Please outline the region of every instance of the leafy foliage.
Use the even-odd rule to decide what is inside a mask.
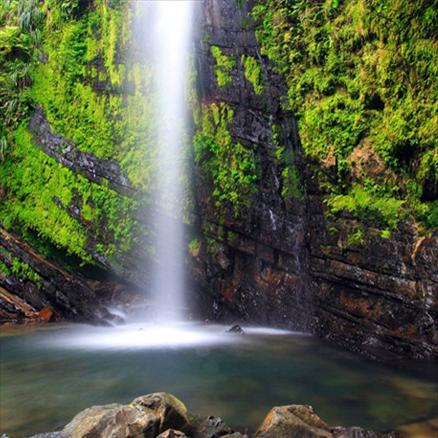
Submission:
[[[395,228],[403,213],[402,208],[404,202],[395,198],[374,192],[359,185],[354,185],[349,193],[345,195],[334,195],[328,198],[326,202],[333,214],[343,211],[346,211],[355,216],[370,220],[380,219],[387,227]]]
[[[65,249],[71,254],[77,255],[86,262],[91,262],[91,257],[88,251],[88,240],[100,238],[107,242],[102,254],[106,256],[113,256],[117,251],[124,252],[128,250],[132,241],[131,231],[134,225],[133,214],[138,205],[136,201],[119,196],[110,189],[94,184],[60,164],[34,146],[31,135],[23,124],[17,130],[15,141],[17,146],[11,154],[10,158],[0,169],[0,180],[4,182],[8,194],[0,210],[0,221],[8,228],[30,229],[36,231],[38,235]],[[72,211],[80,211],[74,215]]]
[[[8,134],[12,131],[27,112],[30,102],[27,90],[31,83],[31,76],[30,72],[31,66],[34,61],[34,53],[39,45],[40,33],[39,29],[44,15],[38,0],[29,0],[25,2],[6,0],[0,4],[0,108],[2,115],[0,122],[0,161],[4,160],[11,141]]]
[[[63,2],[29,0],[29,2],[7,2],[6,8],[0,6],[0,40],[9,42],[0,49],[0,61],[5,72],[0,74],[0,95],[2,107],[6,108],[6,126],[0,133],[6,132],[5,137],[0,137],[0,158],[5,161],[0,170],[0,179],[5,196],[0,209],[0,220],[6,227],[20,230],[23,235],[30,235],[29,231],[87,262],[91,262],[91,253],[96,250],[109,259],[130,250],[138,224],[134,218],[139,202],[119,195],[107,187],[94,184],[59,164],[36,147],[27,128],[27,118],[31,106],[38,105],[43,108],[53,129],[67,138],[75,141],[80,149],[97,156],[118,159],[136,186],[144,189],[149,186],[151,176],[140,163],[145,162],[144,154],[150,155],[148,146],[151,141],[147,127],[151,120],[148,115],[150,105],[143,94],[151,77],[145,64],[135,64],[127,74],[117,52],[128,45],[129,10],[126,22],[122,18],[126,10],[124,5],[98,0],[89,9],[84,2],[75,0]],[[118,88],[129,79],[134,85],[133,91],[124,102]],[[106,242],[93,249],[96,241]]]
[[[149,92],[151,77],[150,67],[142,61],[127,65],[123,60],[121,53],[131,44],[128,30],[131,22],[131,13],[128,6],[112,7],[106,1],[98,0],[92,9],[78,16],[67,14],[61,5],[53,5],[51,12],[52,18],[44,35],[44,49],[47,55],[47,61],[35,68],[32,95],[35,102],[43,108],[51,125],[56,132],[75,142],[82,151],[90,153],[100,158],[109,158],[119,161],[133,185],[144,191],[149,190],[153,185],[152,165],[142,166],[138,163],[152,163],[155,154],[154,150],[153,125],[157,122],[152,115],[151,106],[151,99],[146,99],[145,94]],[[124,96],[121,89],[129,84],[131,92]]]
[[[194,139],[195,158],[196,162],[203,172],[207,174],[213,183],[213,195],[216,199],[216,206],[226,205],[231,207],[234,214],[239,216],[244,208],[249,207],[258,179],[258,174],[255,156],[252,150],[232,141],[228,126],[233,119],[234,111],[224,103],[218,105],[214,104],[202,107],[202,120]]]
[[[226,87],[232,83],[232,77],[231,73],[235,67],[236,63],[235,59],[231,56],[224,53],[220,48],[216,46],[211,46],[211,53],[214,59],[215,63],[214,71],[215,73],[217,82],[219,87]]]
[[[436,200],[438,193],[437,153],[438,147],[438,114],[436,105],[438,94],[438,49],[434,29],[438,28],[438,10],[430,0],[388,2],[384,0],[347,0],[343,1],[323,0],[313,1],[259,0],[252,13],[257,23],[257,38],[261,47],[261,53],[271,61],[274,69],[285,77],[288,85],[287,109],[292,110],[299,119],[299,129],[304,151],[319,163],[319,178],[330,199],[339,196],[357,201],[358,187],[362,186],[362,192],[369,192],[370,181],[359,180],[351,167],[351,156],[365,138],[385,164],[385,170],[371,178],[375,189],[383,185],[390,192],[395,184],[400,189],[392,195],[401,208],[423,222],[428,227],[436,227]],[[332,160],[338,177],[333,178],[326,164]],[[390,221],[396,223],[398,209],[390,209],[393,215]],[[376,220],[380,220],[379,208],[375,208]],[[363,209],[349,208],[359,214]]]
[[[42,279],[40,275],[36,272],[26,263],[22,261],[5,249],[0,247],[0,272],[7,276],[14,276],[19,279],[32,281],[40,289],[42,285]]]
[[[255,93],[259,95],[263,93],[264,89],[263,81],[262,76],[262,68],[260,64],[254,57],[247,55],[248,56],[242,55],[241,58],[242,65],[244,66],[246,79],[250,82],[255,92]]]

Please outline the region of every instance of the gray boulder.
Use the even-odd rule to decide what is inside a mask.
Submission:
[[[159,417],[150,412],[146,412],[130,405],[128,406],[113,404],[102,406],[94,406],[83,411],[76,415],[71,422],[66,425],[62,432],[62,436],[66,438],[150,438],[154,438],[159,434],[160,421]]]

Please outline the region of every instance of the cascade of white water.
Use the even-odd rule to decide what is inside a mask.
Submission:
[[[185,306],[184,294],[185,288],[183,261],[183,226],[181,213],[183,193],[182,189],[183,161],[183,150],[184,140],[187,136],[187,102],[185,96],[190,56],[193,7],[196,2],[188,0],[155,0],[137,2],[137,8],[141,9],[142,42],[152,69],[152,85],[153,107],[156,144],[156,171],[154,179],[156,212],[151,220],[155,233],[156,263],[152,273],[152,284],[151,297],[155,305],[154,319],[159,321],[173,322],[182,320]]]

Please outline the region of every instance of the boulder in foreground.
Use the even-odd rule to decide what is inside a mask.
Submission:
[[[248,438],[248,436],[235,431],[231,428],[219,417],[210,416],[203,419],[189,416],[187,409],[183,403],[171,394],[165,393],[153,393],[134,399],[129,405],[113,404],[102,406],[94,406],[79,413],[61,431],[35,435],[30,438]],[[359,427],[346,428],[340,427],[333,428],[326,424],[313,410],[311,406],[299,405],[290,405],[272,408],[255,434],[253,438],[403,438],[397,433],[381,434],[363,429]]]

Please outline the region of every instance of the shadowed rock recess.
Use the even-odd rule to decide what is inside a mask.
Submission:
[[[280,1],[206,0],[199,4],[195,50],[196,89],[193,93],[194,145],[190,152],[193,180],[186,221],[187,269],[191,276],[192,304],[196,315],[211,320],[240,321],[308,331],[343,347],[379,359],[392,358],[438,359],[438,258],[436,157],[435,139],[414,137],[437,131],[432,124],[399,134],[390,115],[404,117],[418,110],[418,119],[435,120],[420,104],[408,111],[394,96],[384,95],[383,85],[370,84],[366,95],[357,97],[351,85],[340,85],[334,79],[351,75],[351,64],[363,62],[360,78],[369,78],[380,69],[365,64],[365,49],[382,57],[398,51],[367,49],[377,43],[376,30],[361,14],[356,1],[334,2],[329,10],[325,2],[312,2],[312,8],[297,1],[297,15]],[[128,64],[122,2],[97,1],[82,1],[66,20],[65,11],[53,15],[58,32],[44,34],[33,68],[32,101],[10,130],[11,152],[5,151],[0,176],[0,322],[66,319],[99,322],[111,319],[106,306],[139,302],[139,291],[148,284],[153,230],[146,229],[143,220],[151,212],[151,178],[146,168],[147,146],[133,147],[135,137],[145,136],[148,110],[132,111],[147,92],[148,84],[121,73]],[[337,45],[344,37],[354,60],[349,64],[332,53],[314,53],[305,58],[314,13],[318,33],[339,26]],[[132,407],[113,406],[108,411],[141,429],[149,422]],[[434,20],[425,1],[406,6],[406,16]],[[94,48],[82,53],[68,54],[69,37]],[[101,15],[122,35],[107,41]],[[315,424],[314,436],[363,436],[337,434]],[[301,58],[294,59],[294,44],[301,48]],[[323,52],[325,33],[316,34]],[[332,67],[334,76],[317,75]],[[63,37],[62,31],[69,19],[73,23]],[[82,69],[72,73],[71,59]],[[278,411],[266,427],[275,427]],[[269,437],[269,431],[259,431],[257,437]],[[291,68],[295,65],[303,66],[299,73]],[[107,418],[101,409],[95,417]],[[398,94],[403,95],[403,76]],[[174,435],[159,427],[166,437]],[[95,114],[104,114],[96,123]]]
[[[249,435],[235,431],[223,422],[221,418],[212,416],[201,418],[189,414],[184,404],[171,394],[163,393],[154,393],[134,399],[129,405],[112,404],[101,406],[93,406],[79,413],[60,431],[35,435],[30,438],[190,438],[249,438]],[[330,427],[314,413],[312,407],[303,405],[291,405],[273,408],[268,414],[255,434],[253,438],[402,438],[398,433],[380,434],[357,427],[347,428],[338,427],[334,428]]]

